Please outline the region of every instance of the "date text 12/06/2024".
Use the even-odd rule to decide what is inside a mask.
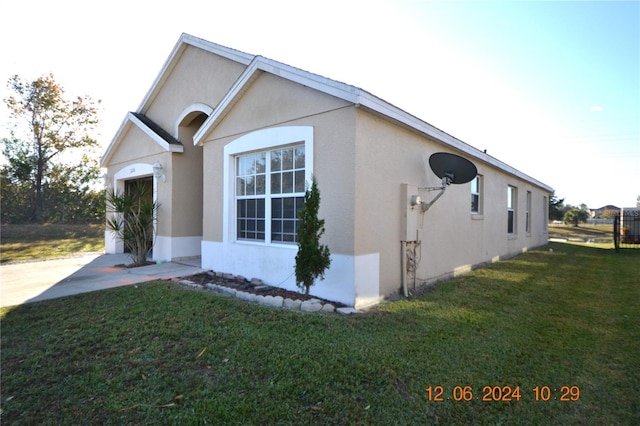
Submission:
[[[426,388],[429,401],[440,402],[447,400],[460,401],[469,401],[473,400],[510,402],[511,401],[519,401],[523,396],[519,386],[483,386],[481,395],[475,394],[472,386],[454,386],[448,395],[443,386],[430,386]],[[580,390],[578,386],[569,386],[566,385],[558,387],[542,386],[537,386],[531,389],[530,396],[537,401],[550,401],[554,400],[566,402],[578,401],[580,397]]]

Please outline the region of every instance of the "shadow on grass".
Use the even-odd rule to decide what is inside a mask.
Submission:
[[[234,424],[246,423],[399,424],[515,424],[526,422],[533,424],[638,424],[640,408],[637,398],[640,331],[636,319],[640,311],[638,286],[630,281],[638,276],[638,257],[576,246],[553,244],[545,249],[531,252],[440,284],[434,291],[416,299],[383,304],[368,314],[350,317],[292,312],[267,308],[159,282],[22,306],[2,317],[3,422],[46,423],[74,422],[179,424],[199,422]],[[579,401],[535,401],[533,387],[579,386]],[[509,401],[482,401],[486,387],[520,387],[521,399]],[[426,387],[443,386],[443,402],[429,400]],[[471,386],[473,399],[456,401],[454,391]]]

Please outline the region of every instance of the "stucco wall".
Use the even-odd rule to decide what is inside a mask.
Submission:
[[[192,46],[187,46],[175,66],[165,78],[161,86],[156,88],[154,97],[142,112],[151,118],[164,129],[175,136],[176,121],[180,113],[188,106],[197,103],[203,103],[214,108],[245,69],[243,65]]]
[[[247,136],[269,129],[290,129],[300,125],[311,130],[314,151],[306,153],[313,157],[312,166],[307,169],[307,174],[314,174],[318,180],[322,196],[320,215],[326,222],[326,233],[323,241],[329,245],[333,256],[331,271],[324,282],[312,288],[312,294],[354,305],[353,285],[357,266],[368,259],[355,259],[353,234],[355,201],[353,195],[355,184],[354,154],[355,112],[353,107],[345,102],[302,86],[291,83],[269,74],[261,74],[253,83],[216,129],[209,134],[204,143],[204,193],[203,266],[214,269],[227,268],[226,272],[255,275],[270,284],[292,289],[296,288],[293,270],[297,245],[267,245],[257,242],[236,242],[233,234],[224,235],[223,224],[225,219],[224,204],[226,195],[229,208],[233,210],[233,194],[225,191],[224,164],[230,160],[223,154],[226,147]],[[297,143],[295,139],[280,139],[281,143]]]
[[[420,209],[409,210],[407,214],[413,215],[421,236],[421,243],[417,251],[420,261],[416,275],[418,284],[451,273],[468,270],[471,266],[516,254],[524,250],[546,243],[546,191],[476,159],[470,158],[475,164],[482,179],[482,215],[471,214],[470,183],[449,186],[442,197],[425,213],[420,213]],[[441,183],[428,166],[428,157],[435,152],[452,151],[442,145],[423,136],[382,119],[362,110],[357,111],[357,153],[356,228],[355,245],[357,254],[380,253],[380,280],[381,292],[387,295],[400,289],[401,264],[400,255],[400,241],[405,238],[401,224],[407,207],[401,201],[401,184],[405,183],[418,187],[439,187]],[[507,185],[517,186],[517,232],[511,235],[507,234]],[[531,191],[531,233],[525,232],[525,211],[527,191]],[[422,190],[417,193],[427,202],[439,192]]]
[[[118,148],[113,154],[107,168],[107,186],[123,192],[125,181],[153,175],[152,166],[155,162],[169,163],[170,155],[159,145],[151,139],[135,125],[129,124],[123,133]],[[122,242],[116,239],[111,231],[105,229],[105,249],[108,254],[122,253],[124,249]],[[159,217],[169,217],[170,209],[165,208],[169,200],[164,192],[157,192],[158,180],[154,178],[154,199],[163,205],[159,211]],[[157,229],[157,234],[166,234],[169,228],[166,220],[160,220]]]
[[[199,105],[208,112],[217,105],[246,67],[240,64],[186,44],[173,68],[167,70],[152,91],[141,112],[183,143],[183,153],[169,153],[136,126],[129,122],[124,133],[119,135],[118,145],[108,164],[108,173],[112,174],[129,164],[153,164],[160,161],[167,181],[155,180],[156,199],[160,204],[154,258],[162,261],[181,257],[199,255],[203,220],[203,204],[202,199],[203,176],[202,147],[193,146],[192,136],[204,119],[199,118],[195,126],[189,123],[197,113]],[[185,111],[195,108],[182,124],[178,121],[184,117]]]
[[[432,153],[451,150],[441,144],[413,131],[372,114],[365,110],[270,74],[261,74],[219,125],[204,140],[204,214],[203,239],[218,257],[228,256],[234,243],[234,235],[223,235],[225,185],[223,171],[225,146],[243,136],[264,129],[291,126],[313,126],[313,173],[318,179],[322,197],[320,216],[326,220],[326,231],[323,241],[328,244],[335,259],[326,281],[313,290],[325,298],[333,281],[340,281],[338,275],[350,277],[353,294],[340,296],[343,302],[363,306],[378,301],[379,297],[397,293],[401,288],[401,242],[404,238],[402,226],[406,207],[402,203],[402,183],[422,187],[440,186],[441,182],[428,168],[427,159]],[[545,191],[478,159],[472,159],[483,177],[482,215],[473,215],[470,210],[470,184],[451,185],[428,212],[421,214],[417,209],[408,213],[416,216],[421,240],[419,251],[421,259],[416,275],[418,283],[469,269],[475,265],[509,256],[546,243]],[[283,256],[281,247],[263,251],[259,244],[249,245],[253,256],[261,255],[274,270],[292,268],[293,249]],[[508,185],[517,186],[517,234],[507,235],[506,193]],[[531,233],[524,231],[526,192],[532,191]],[[261,277],[269,283],[295,289],[291,280],[271,280],[265,268]],[[232,273],[246,273],[250,265],[226,262],[225,266],[239,268]],[[213,258],[206,260],[203,252],[203,266],[215,265]],[[423,192],[419,194],[427,200],[438,192]],[[289,259],[278,267],[276,259]]]
[[[281,126],[314,126],[314,158],[313,173],[318,179],[322,195],[321,214],[327,222],[327,239],[332,241],[331,251],[344,254],[354,254],[354,244],[351,231],[354,215],[353,190],[355,186],[354,155],[353,143],[355,132],[353,125],[355,117],[353,108],[344,102],[269,74],[262,74],[243,96],[242,100],[227,115],[224,120],[206,139],[204,146],[204,170],[205,174],[204,199],[205,210],[204,229],[204,238],[213,241],[222,241],[222,230],[218,224],[222,222],[223,175],[222,170],[224,146],[245,134],[259,129]]]

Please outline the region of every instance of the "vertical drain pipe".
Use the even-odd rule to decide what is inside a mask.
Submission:
[[[408,291],[406,277],[406,248],[407,242],[405,241],[401,241],[401,282],[405,298],[406,297],[408,297]]]

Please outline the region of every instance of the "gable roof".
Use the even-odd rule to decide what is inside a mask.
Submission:
[[[103,155],[100,161],[100,166],[104,167],[110,160],[120,143],[125,130],[133,123],[137,125],[168,151],[175,152],[183,152],[183,145],[167,132],[148,118],[144,114],[163,86],[188,46],[193,46],[247,66],[255,56],[220,45],[183,33],[174,47],[151,87],[136,110],[127,114]],[[151,129],[151,134],[147,132]],[[170,139],[166,138],[168,134]]]
[[[156,123],[146,116],[140,113],[133,112],[129,112],[115,136],[102,157],[100,163],[101,168],[105,166],[115,152],[121,141],[121,136],[131,125],[135,125],[146,134],[155,142],[168,152],[184,152],[184,145]]]
[[[144,131],[149,130],[153,133],[149,135],[154,139],[161,138],[161,141],[157,141],[162,145],[166,144],[171,145],[178,145],[182,146],[182,143],[176,139],[170,134],[149,118],[141,113],[130,112],[129,114],[133,116],[131,120],[135,121],[136,120],[140,121],[142,125],[136,122],[140,128]]]
[[[360,88],[315,74],[260,56],[255,56],[229,48],[183,33],[177,43],[151,88],[138,108],[139,113],[144,111],[177,63],[182,53],[190,45],[235,61],[247,67],[194,136],[194,144],[201,144],[208,133],[212,131],[238,101],[242,95],[263,71],[349,102],[356,106],[422,134],[455,150],[495,167],[544,189],[549,192],[554,192],[553,188],[535,179],[449,134]]]

